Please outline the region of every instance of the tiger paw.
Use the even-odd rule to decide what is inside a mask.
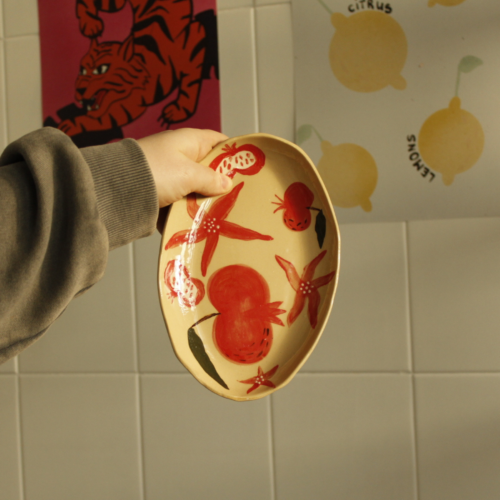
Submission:
[[[74,136],[82,132],[83,131],[80,125],[73,122],[72,120],[67,119],[59,123],[59,124],[57,128],[69,136]]]
[[[184,121],[192,116],[193,113],[185,108],[180,106],[177,102],[172,102],[163,108],[162,114],[159,120],[161,121],[163,125],[167,125],[172,123],[176,123]]]
[[[103,21],[99,18],[95,18],[85,15],[79,18],[79,25],[80,31],[85,37],[93,38],[101,35],[103,31],[104,26]]]

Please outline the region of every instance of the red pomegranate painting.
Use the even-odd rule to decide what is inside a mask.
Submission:
[[[314,199],[314,194],[306,185],[301,182],[295,182],[288,187],[284,194],[284,200],[275,195],[279,202],[271,202],[279,207],[273,212],[275,213],[280,210],[284,210],[283,217],[284,224],[290,229],[294,231],[303,231],[309,227],[311,222],[311,216],[310,209]]]
[[[244,175],[255,175],[261,170],[265,163],[265,155],[261,149],[256,146],[249,144],[245,144],[237,147],[235,142],[233,145],[227,145],[222,148],[224,152],[216,157],[210,164],[210,168],[231,178],[237,173]]]
[[[287,311],[278,308],[283,302],[270,302],[270,291],[266,280],[254,269],[245,265],[231,265],[218,270],[210,277],[207,287],[209,300],[219,313],[214,321],[213,330],[214,343],[222,354],[228,359],[236,363],[249,364],[258,362],[265,358],[271,349],[273,338],[272,324],[285,326],[278,316]]]
[[[186,307],[191,308],[197,306],[201,301],[205,294],[205,288],[203,282],[198,279],[192,277],[187,268],[181,263],[179,259],[175,259],[168,262],[164,274],[164,281],[169,291],[169,296],[171,299],[178,298],[179,302]]]
[[[319,247],[322,248],[326,233],[326,219],[323,213],[323,210],[312,206],[314,199],[314,194],[308,186],[301,182],[293,182],[286,190],[282,199],[277,195],[275,195],[279,202],[271,202],[279,207],[274,210],[274,214],[280,210],[284,210],[283,219],[285,226],[293,231],[301,232],[309,228],[312,219],[311,210],[317,211],[315,226],[315,230]]]

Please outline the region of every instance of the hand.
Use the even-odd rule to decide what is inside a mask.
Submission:
[[[157,189],[159,205],[161,209],[193,192],[208,196],[215,196],[228,192],[232,186],[232,181],[227,176],[217,173],[208,167],[198,163],[206,156],[215,145],[227,139],[225,135],[214,131],[184,128],[171,131],[167,131],[143,138],[137,141],[142,149],[150,166]],[[166,215],[165,210],[160,210],[158,225],[159,230],[163,229],[163,221]]]

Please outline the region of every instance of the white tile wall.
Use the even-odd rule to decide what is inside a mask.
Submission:
[[[140,434],[138,404],[138,384],[136,375],[87,375],[21,375],[20,380],[22,450],[25,492],[25,500],[52,500],[57,499],[92,500],[108,500],[114,498],[122,500],[136,500],[142,495],[142,478]]]
[[[411,379],[409,375],[331,375],[327,374],[299,375],[293,383],[273,395],[273,424],[275,443],[277,498],[289,500],[313,499],[318,500],[344,499],[361,500],[416,500],[415,487],[416,477],[414,460],[413,421]]]
[[[16,366],[18,359],[14,358],[1,365],[0,366],[0,373],[8,373],[12,374],[16,373]]]
[[[4,48],[5,50],[5,43],[2,38],[0,41],[0,146],[2,150],[4,149],[7,144],[7,130],[6,107],[6,101],[5,97],[6,92],[5,65]]]
[[[290,0],[255,0],[255,6],[257,7],[267,5],[278,4],[291,3]]]
[[[4,17],[3,12],[4,4],[3,0],[1,0],[0,3],[0,38],[3,39],[4,37],[4,20],[3,22]]]
[[[252,7],[253,5],[253,0],[218,0],[217,5],[219,11],[221,11],[235,8]]]
[[[45,335],[29,349],[19,355],[20,371],[24,373],[65,373],[86,372],[90,373],[115,372],[136,372],[135,307],[132,288],[132,246],[128,245],[110,252],[105,277],[92,288],[92,293],[87,292],[70,303],[66,310],[50,330],[50,334]]]
[[[338,295],[330,322],[318,347],[295,380],[267,400],[239,404],[219,398],[201,387],[174,357],[161,316],[156,289],[156,265],[160,237],[151,237],[110,253],[109,269],[103,281],[73,303],[42,340],[0,369],[0,500],[134,499],[145,500],[216,498],[220,499],[311,500],[498,500],[500,496],[500,311],[500,219],[487,219],[342,226],[343,252]],[[291,2],[277,0],[219,0],[219,19],[223,131],[232,136],[261,130],[293,139],[293,68]],[[35,0],[4,0],[0,33],[0,146],[41,125],[39,46]]]
[[[416,393],[417,403],[416,412],[419,482],[420,500],[467,500],[472,499],[497,500],[500,496],[500,374],[486,374],[420,375],[416,376]]]
[[[14,0],[16,1],[3,0],[3,7],[5,23],[4,30],[5,37],[12,37],[24,35],[31,35],[39,33],[38,18],[38,0]]]
[[[231,137],[251,133],[258,132],[258,113],[255,42],[255,14],[253,8],[239,8],[230,10],[221,10],[218,15],[219,43],[222,128],[224,133]]]
[[[140,372],[188,373],[176,357],[171,346],[160,307],[157,289],[157,257],[159,253],[161,240],[159,233],[149,238],[139,240],[133,243],[134,249],[134,265],[135,295],[137,314],[137,328],[139,368]]]
[[[293,48],[291,21],[291,4],[285,3],[256,9],[257,80],[259,123],[259,132],[270,133],[291,141],[294,140]]]
[[[445,221],[417,222],[409,224],[410,274],[410,294],[412,298],[412,314],[415,366],[419,372],[466,371],[500,371],[500,311],[499,302],[500,264],[500,218]]]
[[[35,35],[5,38],[5,80],[7,100],[7,124],[8,138],[10,142],[42,126],[41,85],[40,54],[39,37]],[[4,21],[5,26],[9,25],[10,19],[6,16],[10,9],[6,9]],[[4,5],[9,4],[8,0],[4,0]]]
[[[182,499],[252,500],[257,499],[268,500],[272,498],[272,474],[270,444],[271,433],[268,408],[269,402],[262,400],[246,404],[239,404],[214,396],[189,375],[141,375],[143,448],[146,498],[151,499],[173,498]]]
[[[367,224],[344,225],[341,229],[342,249],[339,285],[332,314],[319,345],[304,366],[303,371],[321,372],[344,371],[376,371],[409,372],[411,368],[409,339],[407,262],[405,244],[405,225],[400,223]]]
[[[21,465],[21,453],[19,437],[20,435],[19,429],[18,394],[18,381],[14,375],[2,375],[0,378],[0,486],[0,498],[3,499],[21,500],[22,496]]]

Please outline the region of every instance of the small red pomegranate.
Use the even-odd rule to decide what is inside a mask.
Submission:
[[[281,203],[271,202],[279,207],[273,212],[275,213],[280,210],[284,210],[283,221],[288,228],[295,231],[302,231],[308,228],[311,222],[311,214],[309,209],[313,203],[314,195],[310,189],[304,184],[300,182],[295,182],[289,186],[285,192],[283,200],[275,195]]]
[[[212,304],[220,313],[215,319],[213,329],[214,343],[222,354],[231,361],[243,364],[250,364],[255,363],[265,358],[271,349],[273,337],[272,323],[284,326],[283,322],[277,316],[287,311],[278,308],[282,302],[269,302],[270,298],[269,286],[263,277],[256,271],[248,266],[240,265],[232,265],[220,269],[213,274],[208,283],[208,297]]]
[[[236,142],[232,145],[227,145],[222,148],[224,152],[216,157],[210,164],[210,168],[231,178],[237,173],[244,175],[254,175],[258,173],[265,164],[265,155],[262,150],[255,146],[250,144],[246,144],[236,147]]]
[[[170,298],[178,298],[182,305],[189,308],[194,307],[200,303],[205,294],[205,289],[202,281],[191,276],[188,270],[177,258],[168,262],[164,274],[164,281],[169,290],[169,294]]]

